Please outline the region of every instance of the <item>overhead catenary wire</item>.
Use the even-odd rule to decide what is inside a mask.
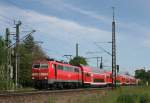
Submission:
[[[20,39],[20,41],[24,40],[26,38],[30,35],[35,32],[34,30],[32,31],[28,34]],[[17,42],[14,43],[7,48],[9,48],[15,45],[16,43]]]
[[[6,25],[7,23],[7,26],[11,25],[9,26],[14,26],[13,22],[14,20],[8,17],[1,14],[0,15],[0,22],[2,25]]]
[[[112,56],[112,54],[106,50],[104,48],[100,46],[95,42],[93,43],[100,49],[109,55]]]
[[[25,24],[24,22],[21,28],[26,29],[27,28],[27,29],[29,28],[29,29],[32,29],[33,30],[31,27],[31,26],[28,25],[28,24]],[[12,1],[9,0],[9,1],[12,5],[14,5],[18,7],[22,8],[20,5]],[[70,43],[68,42],[67,45],[65,45],[65,48],[68,47],[67,50],[68,48],[72,48],[73,47],[73,45],[70,45]],[[54,39],[57,39],[58,41],[64,41],[58,38],[54,38]],[[23,11],[28,12],[26,10]],[[10,18],[8,18],[9,20]],[[67,42],[66,40],[65,42]],[[59,48],[61,48],[61,46]],[[63,49],[65,49],[63,48]],[[43,33],[43,32],[42,33]],[[56,44],[55,44],[56,45]],[[65,51],[66,51],[66,50]],[[68,51],[68,50],[67,51]]]

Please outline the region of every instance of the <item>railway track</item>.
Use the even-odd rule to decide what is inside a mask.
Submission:
[[[14,95],[14,97],[19,96],[26,96],[37,95],[41,95],[39,94],[43,95],[44,93],[44,95],[49,94],[58,94],[73,93],[77,93],[86,92],[90,92],[103,91],[112,89],[110,88],[81,88],[79,89],[74,89],[60,90],[47,90],[49,91],[45,90],[40,91],[36,90],[32,91],[18,92],[20,91],[16,92],[18,91],[12,92],[10,92],[0,93],[0,97],[11,97],[9,96],[13,97]]]
[[[52,103],[48,101],[50,100],[54,100],[58,101],[55,103],[67,103],[68,100],[70,100],[70,98],[74,98],[79,97],[80,99],[80,95],[88,95],[97,94],[104,95],[107,93],[105,92],[109,90],[112,88],[79,88],[81,89],[76,89],[60,90],[52,90],[46,91],[48,90],[38,91],[34,91],[18,92],[10,92],[0,93],[0,103]]]

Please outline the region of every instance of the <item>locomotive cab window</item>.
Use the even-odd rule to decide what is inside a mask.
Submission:
[[[41,68],[48,68],[48,64],[35,64],[34,63],[33,68],[43,69]]]
[[[40,64],[40,68],[48,68],[48,64]]]
[[[33,68],[40,68],[40,64],[33,64]]]
[[[55,65],[53,64],[52,63],[52,68],[55,69]]]

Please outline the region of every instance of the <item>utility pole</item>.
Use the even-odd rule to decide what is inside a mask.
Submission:
[[[10,75],[11,58],[11,53],[10,48],[8,48],[10,44],[10,32],[8,28],[6,28],[6,32],[5,36],[6,34],[5,39],[6,53],[6,67],[5,65],[6,69],[6,77],[7,87],[6,87],[8,91],[9,87]]]
[[[96,59],[97,63],[97,68],[103,69],[101,68],[102,66],[102,57],[96,56],[98,57],[94,57],[86,58],[87,59]],[[99,65],[99,59],[101,59],[100,67]]]
[[[16,72],[15,77],[15,83],[16,87],[18,87],[19,79],[19,72],[20,64],[19,66],[20,62],[19,49],[20,35],[19,37],[20,31],[19,33],[19,28],[21,24],[21,21],[19,21],[14,25],[16,25],[15,29],[16,27],[16,42],[15,55],[15,74]]]
[[[115,87],[116,89],[116,43],[115,30],[115,21],[114,17],[115,15],[114,11],[114,7],[112,7],[113,11],[113,15],[112,28],[112,89],[114,85]]]
[[[103,69],[103,57],[100,57],[100,69]]]
[[[76,57],[78,57],[78,43],[76,43]]]
[[[99,61],[99,57],[96,57],[97,61],[97,69],[98,67]]]

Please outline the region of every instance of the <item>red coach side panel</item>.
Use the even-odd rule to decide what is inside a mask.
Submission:
[[[112,72],[107,71],[105,72],[106,76],[106,80],[105,80],[107,85],[113,84],[112,83]]]
[[[92,81],[91,72],[91,68],[86,66],[80,66],[80,67],[82,71],[82,80],[83,84],[87,84],[90,85]]]
[[[60,62],[51,61],[50,64],[51,66],[49,67],[51,67],[49,71],[50,71],[49,80],[54,80],[56,82],[81,82],[82,80],[81,74],[82,76],[81,71],[82,70],[78,67],[73,66],[69,64],[59,63]]]
[[[105,74],[103,73],[93,73],[92,76],[92,81],[91,85],[92,85],[95,86],[93,85],[98,86],[102,86],[106,85],[105,78]]]

